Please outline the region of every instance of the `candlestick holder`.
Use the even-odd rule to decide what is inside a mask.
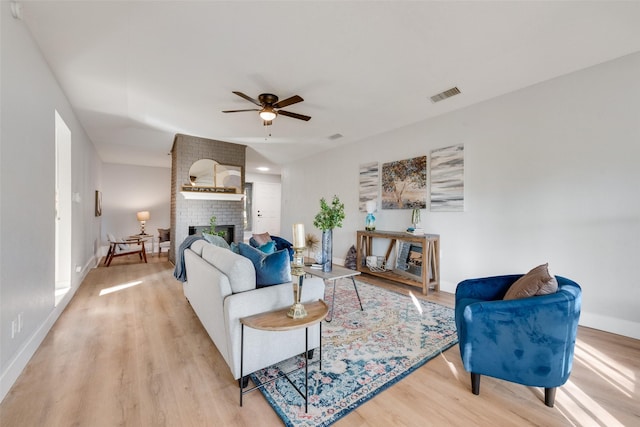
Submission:
[[[300,302],[301,295],[304,275],[305,273],[303,268],[304,264],[304,257],[303,253],[304,247],[294,248],[294,253],[291,268],[293,292],[293,299],[294,303],[287,314],[290,317],[294,319],[300,319],[306,317],[307,313],[304,307]]]

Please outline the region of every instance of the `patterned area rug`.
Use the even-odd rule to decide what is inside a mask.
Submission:
[[[322,371],[317,362],[309,366],[309,408],[306,414],[304,400],[286,379],[282,378],[265,385],[261,390],[268,401],[287,426],[328,426],[409,374],[439,354],[458,342],[455,325],[453,309],[429,302],[420,300],[375,286],[357,282],[364,311],[361,311],[350,279],[338,280],[335,299],[337,303],[331,323],[323,323],[323,340]],[[255,384],[260,384],[282,373],[304,366],[304,359],[297,357],[252,374],[251,378]],[[295,385],[304,391],[304,369],[288,375]],[[332,286],[327,286],[326,301],[331,306]],[[317,349],[310,363],[318,360]]]

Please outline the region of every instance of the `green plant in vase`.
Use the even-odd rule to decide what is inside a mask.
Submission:
[[[207,233],[211,235],[223,237],[226,235],[225,231],[216,231],[217,218],[214,214],[210,219],[210,227],[208,232]]]
[[[331,204],[327,203],[324,197],[320,199],[320,210],[314,219],[314,226],[322,230],[322,257],[323,271],[328,272],[332,271],[332,229],[342,227],[342,222],[345,218],[344,203],[342,203],[337,195],[334,195]]]

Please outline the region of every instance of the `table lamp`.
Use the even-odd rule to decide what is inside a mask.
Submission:
[[[140,221],[141,225],[141,230],[140,235],[146,235],[145,230],[145,224],[150,218],[150,213],[147,211],[140,211],[142,212],[137,212],[137,220]]]
[[[365,230],[368,231],[374,231],[375,229],[375,217],[373,213],[376,209],[376,204],[377,204],[375,200],[370,200],[366,202],[366,207],[367,215],[365,221]]]

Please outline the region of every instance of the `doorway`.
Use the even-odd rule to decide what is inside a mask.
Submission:
[[[71,133],[68,127],[57,111],[55,111],[55,306],[70,289],[71,281],[71,226],[72,202],[71,179]]]
[[[267,232],[272,235],[280,236],[281,192],[281,183],[257,182],[253,182],[253,216],[252,220],[253,224],[252,231],[256,234]]]

